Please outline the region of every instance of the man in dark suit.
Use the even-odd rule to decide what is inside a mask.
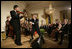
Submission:
[[[13,9],[14,7],[14,10],[10,11],[11,17],[12,17],[10,22],[13,27],[13,32],[16,37],[15,40],[15,44],[19,45],[23,45],[21,43],[21,37],[20,24],[20,19],[23,17],[19,15],[21,14],[17,13],[18,10],[19,12],[19,6],[18,5],[14,5]]]
[[[32,41],[34,32],[37,31],[37,32],[40,37],[40,34],[41,36],[39,27],[38,22],[39,22],[36,15],[33,15],[33,17],[30,21],[30,22],[32,26],[32,30],[30,42]]]
[[[60,20],[56,19],[56,23],[54,27],[56,29],[55,34],[55,41],[58,41],[58,36],[59,32],[58,31],[59,21]]]
[[[65,19],[64,22],[64,24],[60,30],[59,33],[61,33],[61,39],[59,43],[59,45],[62,45],[63,44],[64,34],[68,34],[68,26],[67,19]]]

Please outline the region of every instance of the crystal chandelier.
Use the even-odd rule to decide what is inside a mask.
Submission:
[[[54,11],[55,10],[52,6],[52,4],[49,4],[49,7],[46,11],[47,14],[52,14]]]

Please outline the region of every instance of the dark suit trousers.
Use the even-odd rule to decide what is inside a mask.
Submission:
[[[40,35],[40,31],[39,27],[32,27],[32,31],[31,36],[33,40],[33,35],[35,32],[36,30],[40,38],[41,33]]]
[[[62,43],[64,38],[64,32],[61,33],[61,38],[60,42]]]
[[[56,40],[58,40],[58,36],[59,32],[57,31],[56,30],[55,35]]]
[[[15,42],[17,43],[21,43],[21,35],[20,26],[19,22],[13,22],[13,32],[15,36],[16,34]]]

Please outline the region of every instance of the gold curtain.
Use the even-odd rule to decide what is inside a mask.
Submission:
[[[48,17],[46,17],[46,25],[48,25]]]
[[[52,14],[48,14],[50,15],[51,25],[53,22],[53,15]],[[47,15],[46,20],[46,25],[48,25],[49,24],[48,17]]]
[[[54,15],[50,14],[51,20],[51,25],[53,22],[53,16]]]

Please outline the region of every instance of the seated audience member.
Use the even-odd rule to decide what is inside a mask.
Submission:
[[[61,38],[59,44],[62,45],[63,44],[64,34],[67,34],[68,32],[68,26],[67,19],[64,19],[64,24],[60,30],[59,33],[61,34]]]
[[[58,36],[59,32],[58,31],[59,21],[60,20],[56,19],[56,23],[54,27],[55,35],[55,41],[58,41]]]
[[[57,36],[56,39],[58,42],[58,38],[59,32],[62,27],[61,21],[60,23],[59,21],[58,29],[57,30],[58,34],[54,36]]]
[[[6,22],[6,39],[8,37],[9,31],[9,27],[10,21],[10,17],[8,15]]]
[[[24,20],[20,21],[21,28],[21,32],[24,33],[24,22],[23,21]]]
[[[68,33],[69,41],[68,48],[72,48],[72,38],[71,27],[71,20],[69,20],[68,27]]]
[[[48,33],[49,38],[52,31],[52,29],[51,24],[49,24],[47,33]]]
[[[56,26],[55,25],[57,24],[54,23],[52,27],[53,27],[52,30],[54,30]]]
[[[24,25],[25,31],[25,35],[29,35],[29,28],[28,21],[25,21]]]

